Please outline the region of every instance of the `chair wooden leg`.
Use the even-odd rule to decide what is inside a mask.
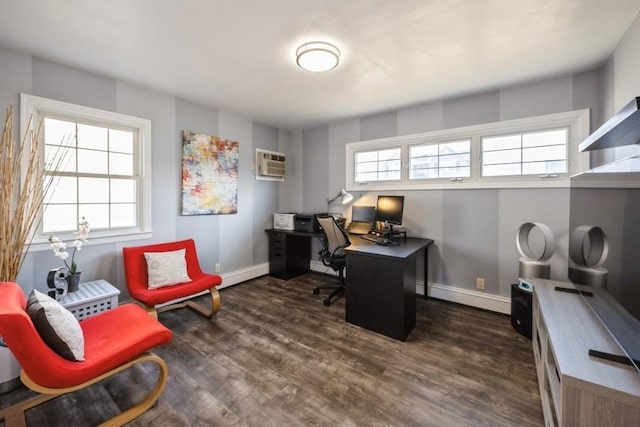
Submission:
[[[25,372],[21,371],[21,380],[28,388],[41,394],[4,409],[0,413],[0,420],[4,419],[6,427],[25,426],[25,411],[67,393],[77,391],[132,367],[139,363],[151,362],[157,364],[159,368],[158,378],[154,387],[143,401],[100,425],[110,427],[121,426],[133,420],[148,410],[157,400],[165,387],[168,376],[168,366],[164,360],[152,353],[144,353],[139,357],[85,383],[73,387],[56,389],[42,386],[31,380]]]
[[[159,313],[180,308],[188,307],[205,317],[210,318],[220,310],[221,302],[219,292],[215,286],[209,289],[211,300],[211,307],[206,307],[193,301],[184,301],[179,303],[173,304],[156,309],[153,310],[156,311],[155,316],[157,320],[157,313]],[[153,315],[149,309],[146,311]]]

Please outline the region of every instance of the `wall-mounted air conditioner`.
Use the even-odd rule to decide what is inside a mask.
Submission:
[[[283,181],[286,174],[286,159],[284,153],[275,152],[266,150],[256,149],[256,161],[255,163],[256,179],[266,180]]]

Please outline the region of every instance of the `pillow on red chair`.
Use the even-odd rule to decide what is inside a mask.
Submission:
[[[39,334],[47,345],[58,354],[65,359],[73,361],[84,361],[84,337],[78,321],[71,312],[66,309],[59,303],[50,297],[34,289],[29,296],[27,301],[26,310]]]
[[[186,250],[181,249],[176,251],[156,252],[143,252],[147,263],[148,285],[148,289],[155,289],[166,286],[174,285],[192,281],[187,272],[187,265],[185,256]]]

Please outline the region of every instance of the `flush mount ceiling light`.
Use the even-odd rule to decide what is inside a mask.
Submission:
[[[315,72],[323,72],[328,71],[336,67],[339,63],[340,53],[339,49],[334,45],[324,42],[307,42],[299,47],[296,52],[296,61],[298,66],[305,70]]]

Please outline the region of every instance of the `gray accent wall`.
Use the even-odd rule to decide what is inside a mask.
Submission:
[[[525,222],[543,222],[551,228],[557,240],[558,249],[551,261],[552,279],[566,280],[569,206],[568,189],[516,189],[435,190],[386,191],[385,194],[400,194],[405,196],[404,226],[414,235],[433,239],[435,243],[429,251],[429,283],[476,291],[476,278],[485,278],[485,294],[509,296],[510,284],[517,280],[519,256],[514,239],[519,226]],[[450,99],[443,99],[386,112],[329,123],[327,133],[323,127],[303,131],[304,184],[303,209],[308,212],[323,209],[318,195],[327,189],[333,194],[346,185],[345,162],[338,162],[338,152],[344,153],[346,143],[446,129],[588,108],[591,112],[593,127],[601,123],[602,68],[593,70],[551,78]],[[375,205],[378,192],[355,192],[357,205]],[[351,207],[334,207],[333,211],[343,212],[349,219]],[[317,160],[325,155],[328,149],[330,161],[323,165]]]
[[[221,263],[221,273],[231,273],[255,267],[267,261],[267,249],[264,229],[270,226],[272,213],[278,209],[279,182],[257,182],[254,177],[254,153],[256,147],[277,151],[281,141],[291,141],[290,132],[257,123],[250,118],[236,115],[220,109],[207,107],[140,85],[56,63],[0,46],[0,71],[3,77],[0,83],[0,102],[5,106],[14,105],[16,117],[16,131],[19,115],[19,93],[25,93],[131,115],[152,120],[152,239],[85,246],[76,258],[83,271],[82,281],[104,279],[121,289],[121,300],[128,300],[121,256],[123,246],[141,245],[187,238],[195,238],[202,269],[213,273],[216,263]],[[210,134],[239,142],[240,161],[239,178],[238,215],[181,216],[181,177],[182,133],[184,129]],[[33,250],[27,257],[18,278],[24,289],[46,289],[45,281],[48,270],[60,266],[59,260],[48,250]]]

